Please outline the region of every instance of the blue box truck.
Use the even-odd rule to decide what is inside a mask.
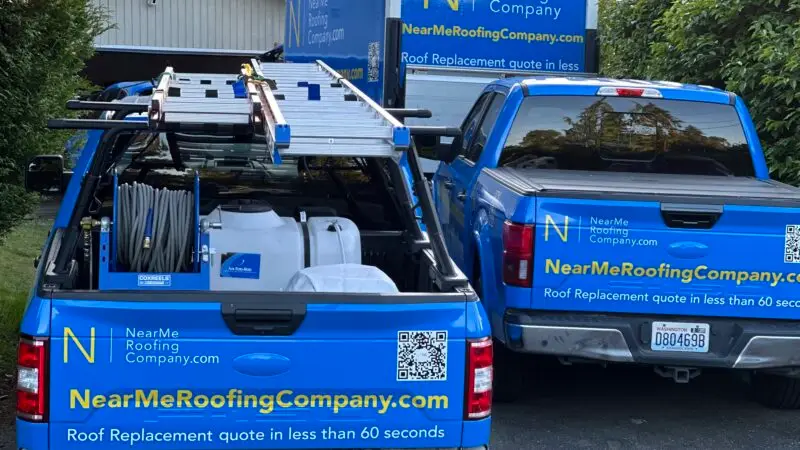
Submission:
[[[596,0],[443,0],[331,1],[289,0],[287,4],[284,54],[286,62],[301,62],[322,59],[344,75],[375,100],[387,107],[423,108],[432,111],[432,118],[411,118],[405,123],[425,125],[451,125],[460,123],[485,86],[494,79],[523,74],[550,73],[576,76],[597,73],[599,62],[596,38],[598,5]]]
[[[433,112],[432,118],[423,120],[425,125],[459,125],[485,86],[493,80],[512,76],[545,73],[560,75],[583,76],[598,72],[599,58],[596,37],[598,5],[596,0],[402,0],[402,41],[401,64],[404,75],[404,106],[411,108],[426,108]],[[420,119],[410,119],[409,124],[422,123]]]

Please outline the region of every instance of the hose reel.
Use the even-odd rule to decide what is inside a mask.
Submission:
[[[117,195],[117,219],[115,224],[117,245],[116,249],[117,263],[131,272],[177,273],[186,271],[192,261],[192,247],[195,227],[194,210],[195,201],[193,193],[185,190],[156,189],[148,185],[135,182],[131,184],[119,185]]]

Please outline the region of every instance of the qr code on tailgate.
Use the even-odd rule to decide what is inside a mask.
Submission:
[[[447,369],[447,331],[399,331],[397,345],[397,381],[446,381]]]
[[[379,63],[380,65],[379,56],[380,52],[379,41],[369,43],[368,52],[368,82],[373,82],[378,81],[379,77]]]
[[[800,225],[786,225],[785,238],[784,263],[800,263]]]

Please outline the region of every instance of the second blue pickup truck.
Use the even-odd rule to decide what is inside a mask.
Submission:
[[[479,292],[491,322],[497,345],[495,398],[513,398],[524,376],[516,366],[502,362],[517,353],[554,355],[566,364],[578,361],[637,363],[653,366],[660,375],[686,383],[707,367],[747,371],[757,399],[770,407],[800,408],[800,326],[800,190],[771,180],[759,140],[743,100],[731,93],[708,87],[672,83],[578,77],[539,77],[498,80],[485,88],[461,126],[461,135],[449,146],[440,146],[436,158],[442,161],[433,179],[435,200],[449,252]]]

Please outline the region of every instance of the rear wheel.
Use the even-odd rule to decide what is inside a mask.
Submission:
[[[795,378],[773,374],[756,372],[751,379],[752,392],[755,398],[759,403],[771,408],[790,410],[791,409],[800,409],[800,378]]]
[[[522,394],[524,385],[524,365],[521,364],[522,356],[507,349],[503,343],[495,339],[493,342],[493,352],[494,356],[493,371],[493,400],[499,403],[506,403],[513,402],[520,398]],[[473,287],[477,294],[483,299],[482,281],[479,269],[476,269],[476,274],[474,277]],[[480,267],[479,262],[476,261],[476,268]]]

